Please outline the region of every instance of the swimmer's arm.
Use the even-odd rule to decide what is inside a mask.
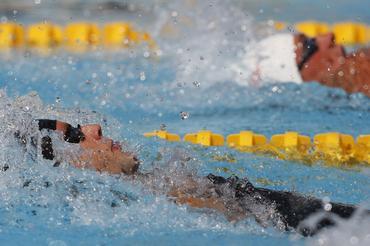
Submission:
[[[244,212],[240,211],[235,211],[228,209],[224,201],[218,198],[210,197],[212,198],[202,198],[190,196],[183,196],[175,199],[176,204],[185,204],[191,207],[196,208],[203,208],[210,209],[223,214],[229,222],[236,222],[246,218],[247,216],[248,215]]]
[[[183,196],[176,198],[175,201],[178,204],[185,204],[190,206],[194,208],[206,208],[213,209],[217,211],[222,213],[226,213],[227,209],[224,203],[218,199],[216,198],[202,198],[187,196]]]
[[[190,182],[180,188],[174,187],[166,194],[176,203],[182,205],[187,205],[193,208],[203,208],[210,209],[223,214],[230,222],[233,222],[241,220],[245,218],[247,214],[242,211],[237,210],[228,208],[226,204],[226,201],[218,197],[206,195],[201,196],[192,194],[196,194],[194,187],[195,182]]]
[[[194,195],[198,193],[198,185],[196,181],[191,178],[188,178],[187,181],[179,186],[175,186],[166,194],[171,198],[178,204],[185,204],[195,208],[207,208],[214,209],[220,212],[224,212],[227,210],[224,204],[221,199],[214,197],[210,196],[206,197],[197,197],[200,195]]]

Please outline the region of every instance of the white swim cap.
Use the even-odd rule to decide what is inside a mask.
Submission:
[[[276,34],[262,40],[251,46],[246,47],[248,50],[242,59],[241,63],[232,65],[231,69],[240,73],[237,79],[239,83],[262,84],[265,82],[290,82],[301,83],[302,79],[296,63],[296,57],[294,39],[293,35],[289,34]]]

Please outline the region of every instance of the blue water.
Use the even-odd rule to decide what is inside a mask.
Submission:
[[[123,244],[140,245],[149,244],[188,245],[212,243],[237,245],[252,244],[256,245],[315,244],[325,245],[338,244],[347,245],[355,239],[364,244],[369,241],[369,223],[358,223],[355,219],[338,228],[309,239],[302,238],[293,233],[284,233],[271,228],[263,228],[250,219],[232,225],[220,214],[175,205],[164,196],[152,193],[139,184],[126,178],[97,173],[90,170],[78,170],[65,164],[56,169],[42,159],[29,160],[6,134],[14,128],[23,128],[23,123],[32,118],[49,117],[68,121],[74,124],[98,122],[102,124],[106,135],[126,142],[128,148],[136,152],[142,161],[142,169],[150,171],[158,167],[166,176],[178,173],[180,161],[189,156],[188,169],[202,176],[211,173],[227,176],[232,173],[249,178],[255,185],[274,189],[291,190],[344,203],[360,204],[369,209],[370,168],[366,167],[344,170],[325,166],[319,163],[310,167],[297,162],[285,161],[238,152],[224,147],[201,148],[183,143],[172,143],[144,138],[142,134],[165,125],[167,130],[181,135],[207,128],[224,136],[244,130],[251,130],[268,136],[293,130],[312,137],[319,132],[336,131],[354,135],[370,134],[370,100],[361,94],[348,95],[339,89],[326,88],[316,83],[296,84],[267,84],[259,88],[238,84],[226,65],[237,61],[234,53],[247,42],[259,35],[252,28],[259,19],[258,4],[251,2],[251,7],[240,8],[242,1],[230,6],[216,0],[214,4],[198,3],[196,11],[176,1],[169,5],[153,2],[148,16],[141,19],[131,13],[130,18],[138,18],[141,27],[152,30],[162,50],[162,56],[147,55],[150,51],[145,46],[117,52],[99,51],[88,54],[74,54],[59,50],[46,57],[26,50],[2,55],[0,70],[0,113],[3,123],[1,127],[1,165],[8,164],[11,169],[0,173],[0,238],[5,245],[37,244],[48,245],[88,245]],[[174,11],[191,17],[196,25],[190,28],[169,17],[182,30],[183,36],[163,36],[160,26],[168,22],[162,13],[170,14]],[[330,10],[338,14],[325,21],[337,21],[337,16],[353,18],[357,15],[362,22],[369,21],[368,11],[345,11],[348,2],[338,1],[337,5],[330,2]],[[214,155],[234,155],[236,163],[215,161]],[[274,12],[276,2],[263,5],[264,13]],[[364,10],[369,1],[357,1],[351,7]],[[182,120],[179,112],[187,112],[190,118]],[[216,29],[208,29],[206,25],[214,20]],[[240,32],[240,25],[252,27],[245,32]],[[301,20],[292,13],[286,20]],[[302,8],[306,5],[300,0],[293,5]],[[226,35],[224,30],[239,30],[235,33]],[[312,1],[313,6],[320,6],[319,1]],[[110,18],[117,19],[121,16],[116,13]],[[33,18],[24,17],[25,23]]]

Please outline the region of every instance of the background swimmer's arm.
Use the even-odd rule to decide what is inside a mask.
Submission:
[[[370,76],[369,78],[370,70],[370,48],[366,49],[363,49],[356,52],[348,55],[344,62],[337,70],[332,73],[325,73],[325,75],[319,82],[324,85],[331,87],[338,87],[343,89],[349,93],[354,93],[361,92],[370,98]]]

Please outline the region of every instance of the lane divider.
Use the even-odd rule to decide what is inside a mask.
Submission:
[[[64,26],[51,23],[37,23],[27,26],[23,26],[17,23],[9,22],[5,23],[0,23],[0,50],[24,47],[29,48],[44,48],[49,49],[63,46],[71,50],[84,51],[94,48],[100,47],[109,48],[125,48],[143,43],[147,45],[151,49],[156,49],[157,47],[155,42],[152,38],[149,33],[136,30],[131,23],[123,22],[117,22],[100,25],[96,23],[86,22],[77,22],[69,23]]]
[[[102,47],[107,48],[125,48],[143,43],[147,44],[149,48],[154,49],[158,48],[149,33],[136,30],[131,23],[123,22],[117,22],[102,24],[87,22],[76,22],[68,23],[64,26],[59,25],[52,23],[36,23],[26,26],[12,22],[0,23],[0,49],[6,49],[23,47],[40,48],[53,48],[63,46],[73,50],[84,51],[90,48]],[[277,21],[273,21],[272,25],[278,30],[294,29],[311,37],[329,32],[334,32],[337,43],[345,45],[368,44],[370,41],[370,26],[364,23],[352,22],[342,22],[331,24],[322,22],[310,21],[300,22],[292,25],[287,23]]]
[[[335,33],[336,43],[344,45],[362,45],[370,43],[370,26],[364,23],[354,22],[349,21],[345,22],[341,22],[330,24],[324,22],[310,21],[306,21],[293,24],[283,22],[275,21],[271,21],[276,30],[286,30],[292,28],[299,32],[303,33],[310,37],[312,37],[330,32]]]
[[[196,133],[191,133],[185,134],[183,140],[188,143],[200,145],[205,147],[216,146],[225,146],[235,149],[241,152],[246,152],[269,156],[281,159],[299,161],[310,165],[316,162],[322,162],[328,165],[335,166],[349,166],[359,164],[365,164],[370,165],[370,135],[359,135],[356,142],[353,136],[336,132],[321,133],[314,136],[313,142],[309,136],[301,135],[297,132],[286,132],[282,134],[273,135],[269,141],[266,136],[249,131],[242,131],[238,133],[228,135],[225,142],[223,136],[212,132],[208,130],[203,130]],[[144,133],[144,137],[155,137],[169,141],[177,142],[181,141],[180,136],[163,130],[146,133]]]

